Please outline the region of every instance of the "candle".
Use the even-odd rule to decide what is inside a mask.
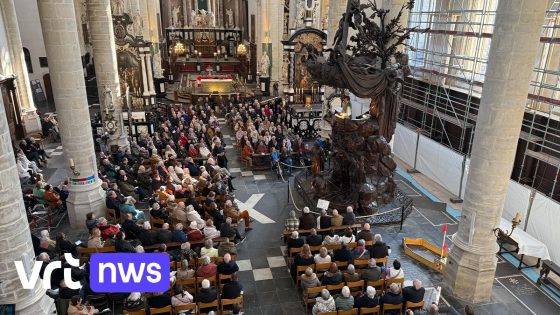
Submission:
[[[514,222],[518,222],[517,223],[521,222],[521,214],[518,212],[517,211],[515,218],[514,217]]]
[[[73,159],[70,158],[69,161],[70,167],[74,167],[75,165]]]

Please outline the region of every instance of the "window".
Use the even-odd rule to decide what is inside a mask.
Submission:
[[[30,54],[29,50],[25,47],[23,47],[24,56],[27,68],[28,73],[33,73],[33,68]]]

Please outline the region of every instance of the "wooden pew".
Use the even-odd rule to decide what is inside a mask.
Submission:
[[[362,227],[362,224],[356,224],[352,225],[344,225],[337,227],[333,227],[322,229],[317,229],[317,234],[329,234],[331,229],[335,231],[335,233],[339,233],[342,232],[348,228],[351,228],[355,233],[355,230]],[[311,234],[311,229],[301,229],[297,230],[300,236],[307,235]],[[288,241],[287,240],[291,235],[292,231],[285,231],[284,230],[283,235],[284,242]]]

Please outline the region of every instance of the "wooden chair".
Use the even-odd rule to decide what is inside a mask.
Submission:
[[[339,261],[335,261],[335,263],[337,266],[339,270],[343,270],[347,269],[349,263],[347,261],[345,262]]]
[[[383,279],[379,279],[381,280],[373,281],[368,281],[366,285],[369,286],[371,286],[376,289],[376,295],[382,295],[383,292],[385,288],[385,280]]]
[[[172,314],[172,308],[170,304],[169,306],[168,306],[161,308],[150,308],[150,315],[159,314]]]
[[[231,305],[238,303],[242,306],[243,306],[243,297],[242,295],[234,299],[221,299],[220,304],[220,310],[221,314],[224,314],[225,307]]]
[[[387,266],[388,256],[387,256],[383,258],[375,258],[376,262],[376,263],[380,264],[378,263],[383,263],[384,266]]]
[[[197,307],[196,303],[191,303],[186,305],[176,306],[174,307],[175,313],[173,314],[179,314],[180,312],[187,311],[193,311],[192,314],[196,313]]]
[[[338,311],[338,315],[358,315],[358,311],[360,311],[356,308],[354,308],[350,310],[340,310]]]
[[[356,269],[362,269],[367,267],[368,265],[368,259],[355,259],[353,264]]]
[[[176,261],[171,261],[170,264],[170,270],[172,271],[177,270]]]
[[[315,264],[315,269],[319,277],[319,273],[322,273],[326,271],[330,268],[331,264],[332,263],[319,263]],[[322,277],[322,274],[321,275]]]
[[[396,284],[400,286],[398,287],[402,289],[404,281],[404,278],[388,278],[390,279],[385,279],[385,291],[387,290],[392,283],[396,283]]]
[[[126,315],[147,315],[146,310],[129,311],[125,311],[127,310],[123,311],[123,314]]]
[[[219,304],[217,299],[213,301],[208,303],[199,302],[197,303],[198,307],[198,314],[208,314],[206,313],[202,313],[202,309],[211,308],[218,310]]]
[[[315,266],[313,263],[312,265],[302,266],[296,266],[296,285],[299,289],[299,285],[301,281],[302,275],[308,267],[311,267],[314,271]]]
[[[340,249],[341,248],[341,244],[339,243],[335,244],[331,244],[325,245],[323,246],[326,247],[329,252],[331,252],[336,249]]]
[[[383,304],[383,313],[381,314],[385,315],[386,313],[386,311],[390,311],[397,310],[401,315],[402,311],[403,303],[398,303],[400,304]]]
[[[343,282],[337,285],[327,285],[327,290],[332,294],[330,295],[335,295],[339,294],[342,289],[345,285],[345,283]]]
[[[320,287],[308,288],[304,291],[303,297],[304,303],[306,307],[306,314],[310,303],[311,304],[314,304],[316,300],[315,301],[316,297],[309,298],[309,295],[312,294],[320,294],[323,289],[326,289],[326,286],[318,286]]]
[[[165,222],[163,219],[157,218],[150,215],[150,224],[153,230],[159,230]]]
[[[413,309],[411,310],[418,309],[422,309],[424,306],[424,302],[423,300],[421,301],[416,303],[409,301],[407,301],[405,305],[405,309]]]
[[[336,315],[338,314],[337,311],[333,311],[331,312],[324,312],[316,313],[319,315]]]
[[[197,293],[199,292],[202,287],[201,286],[202,281],[205,279],[209,280],[210,282],[211,287],[215,287],[216,285],[216,278],[215,276],[210,278],[198,277],[196,279],[196,285]]]
[[[347,282],[346,284],[350,290],[351,295],[353,296],[357,296],[361,295],[361,294],[364,289],[365,280],[361,280],[359,281],[351,282]]]
[[[369,307],[364,307],[360,308],[360,314],[363,315],[370,314],[379,315],[380,313],[380,306],[378,305],[379,306],[368,308]]]
[[[195,296],[197,291],[197,287],[196,278],[191,278],[189,279],[177,279],[175,285],[180,285],[192,295]]]

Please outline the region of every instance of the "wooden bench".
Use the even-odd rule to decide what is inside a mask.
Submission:
[[[113,246],[107,246],[109,247],[93,248],[88,248],[80,247],[79,250],[79,255],[80,263],[82,264],[88,261],[91,255],[91,254],[98,253],[106,253],[115,252],[115,247]]]
[[[555,287],[560,290],[560,283],[548,278],[550,272],[552,272],[558,276],[560,276],[560,266],[559,266],[555,263],[549,260],[543,260],[542,263],[542,268],[540,271],[540,275],[538,279],[537,280],[537,284],[542,285],[550,285]],[[560,293],[559,295],[556,290],[549,290],[555,294],[560,297]]]
[[[320,234],[324,235],[329,234],[332,229],[336,232],[334,233],[339,233],[344,231],[348,228],[352,229],[355,234],[355,230],[362,227],[362,225],[360,224],[354,224],[352,225],[344,225],[336,227],[332,227],[323,229],[316,229],[317,233],[318,234]],[[307,235],[311,234],[311,229],[300,229],[296,231],[298,232],[300,236],[305,235]],[[283,235],[284,242],[288,241],[287,240],[291,235],[293,231],[285,231],[284,230]]]

